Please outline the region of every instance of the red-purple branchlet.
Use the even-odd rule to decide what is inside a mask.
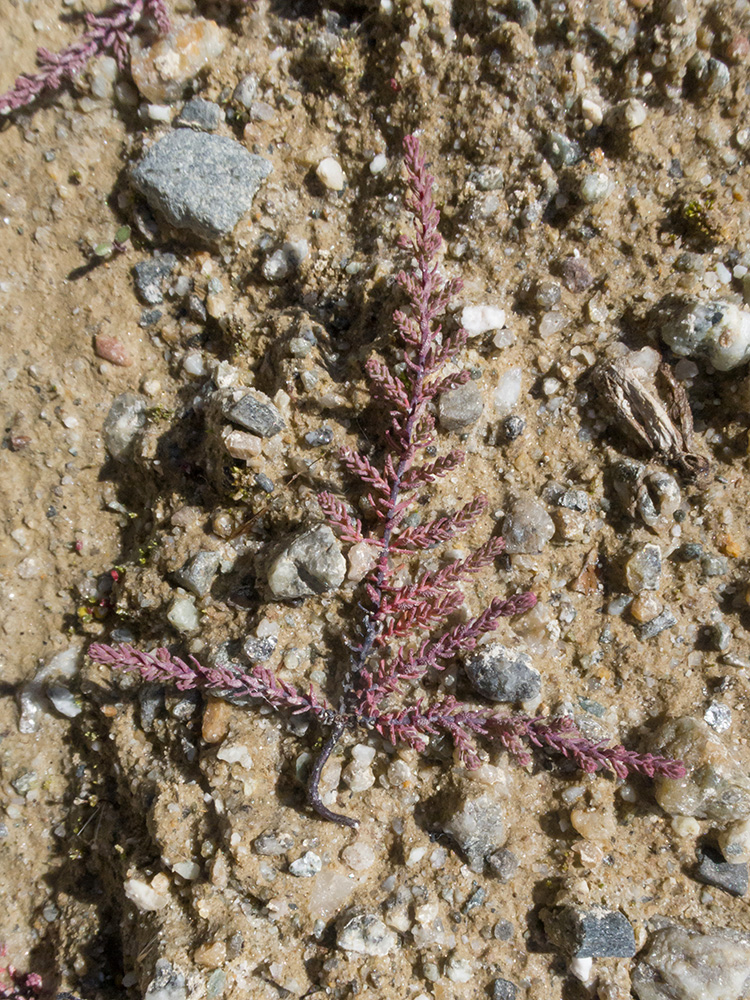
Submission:
[[[43,48],[36,50],[39,72],[18,77],[12,89],[0,97],[0,115],[5,115],[30,105],[38,98],[55,94],[68,82],[72,82],[92,58],[102,55],[112,55],[122,71],[128,65],[129,41],[139,23],[147,18],[159,34],[166,34],[171,28],[165,0],[120,0],[100,14],[85,13],[86,31],[68,47],[55,54]]]

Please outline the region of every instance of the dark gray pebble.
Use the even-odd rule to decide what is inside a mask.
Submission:
[[[133,267],[133,274],[137,291],[143,302],[149,305],[157,305],[163,302],[162,283],[172,272],[177,262],[176,256],[170,253],[166,253],[148,260],[140,262]]]
[[[488,699],[498,702],[517,702],[526,701],[536,697],[541,691],[541,674],[531,666],[531,659],[528,654],[506,647],[499,643],[491,643],[478,649],[469,655],[465,662],[465,670],[474,689]]]
[[[213,132],[218,128],[224,119],[224,114],[222,109],[219,105],[201,98],[194,98],[186,103],[175,123],[179,127],[189,127],[200,131]]]
[[[503,430],[506,440],[510,442],[517,439],[523,432],[525,428],[525,422],[520,416],[510,415],[503,422]]]
[[[517,994],[517,987],[511,982],[503,978],[499,978],[494,980],[492,988],[492,1000],[516,1000]]]
[[[230,399],[225,402],[222,408],[222,412],[227,419],[261,437],[271,437],[285,429],[286,425],[280,413],[269,398],[254,390],[249,392],[236,401]]]
[[[658,635],[663,631],[673,627],[677,622],[675,616],[668,610],[664,610],[662,613],[650,621],[640,626],[639,633],[641,639],[649,639]]]
[[[698,865],[695,874],[698,881],[717,887],[731,895],[739,897],[746,895],[749,880],[747,863],[741,863],[735,864],[725,861],[719,851],[711,847],[704,847],[697,850]]]
[[[633,928],[625,915],[618,911],[610,911],[602,907],[593,907],[588,910],[573,906],[563,906],[542,912],[542,918],[547,936],[560,952],[571,958],[621,957],[628,958],[635,956],[636,948]]]
[[[256,485],[266,493],[271,493],[275,490],[275,485],[269,477],[262,473],[257,473],[254,480]]]

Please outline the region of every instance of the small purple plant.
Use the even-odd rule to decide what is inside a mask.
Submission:
[[[43,47],[37,50],[38,73],[20,75],[12,89],[0,97],[0,115],[5,115],[27,106],[41,96],[49,96],[59,91],[66,82],[73,81],[92,58],[106,54],[113,55],[122,71],[127,69],[129,40],[144,18],[150,20],[160,34],[166,34],[170,28],[170,21],[164,0],[120,0],[100,14],[85,13],[84,18],[89,29],[67,48],[58,53],[52,53]]]
[[[465,767],[479,767],[478,740],[502,745],[521,765],[530,762],[530,749],[553,752],[573,760],[585,773],[606,769],[622,779],[632,772],[677,778],[685,774],[682,763],[588,740],[568,717],[550,718],[500,714],[496,708],[471,706],[449,695],[408,704],[408,691],[430,671],[440,671],[460,654],[473,650],[482,636],[497,629],[501,619],[529,611],[538,601],[532,592],[493,598],[483,612],[468,621],[451,623],[464,600],[456,584],[490,565],[503,550],[503,538],[493,537],[465,557],[434,571],[422,571],[413,583],[397,582],[403,560],[466,532],[488,507],[486,497],[476,496],[457,511],[414,526],[406,517],[417,508],[419,490],[460,466],[464,457],[458,449],[433,458],[425,451],[436,439],[432,403],[438,395],[467,382],[468,370],[447,370],[466,341],[465,330],[444,331],[440,319],[460,284],[443,278],[437,260],[442,244],[430,177],[416,136],[404,139],[407,191],[405,206],[415,224],[412,238],[402,237],[398,245],[408,251],[413,264],[396,279],[407,295],[408,309],[393,314],[402,355],[398,374],[385,362],[371,358],[366,367],[372,397],[384,403],[389,415],[383,460],[377,464],[360,452],[345,450],[340,458],[362,491],[370,514],[369,526],[351,515],[348,505],[331,493],[322,493],[318,500],[327,519],[345,542],[373,546],[378,559],[364,586],[366,597],[359,634],[352,638],[338,706],[333,709],[311,689],[306,693],[276,678],[268,668],[257,666],[247,673],[182,660],[163,648],[145,654],[126,644],[115,647],[94,643],[88,653],[99,664],[140,673],[144,680],[175,683],[180,690],[199,688],[262,699],[275,708],[313,717],[330,732],[313,767],[308,786],[308,801],[322,818],[355,828],[358,821],[331,811],[321,800],[319,785],[323,767],[345,731],[374,731],[393,743],[424,750],[431,737],[449,737]]]

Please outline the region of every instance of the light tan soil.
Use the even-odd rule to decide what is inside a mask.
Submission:
[[[376,438],[364,388],[363,364],[375,347],[387,354],[398,289],[402,136],[419,128],[437,183],[448,274],[465,282],[457,303],[504,306],[514,342],[498,349],[490,335],[470,341],[463,363],[480,370],[485,412],[463,441],[467,464],[430,497],[434,510],[449,510],[482,490],[497,521],[515,496],[539,495],[550,479],[589,493],[592,512],[580,515],[580,536],[494,568],[466,587],[468,608],[477,614],[495,594],[532,588],[541,609],[507,627],[528,641],[543,676],[542,712],[569,706],[605,737],[646,749],[661,716],[701,715],[713,697],[732,709],[733,724],[721,738],[746,770],[748,661],[746,370],[698,375],[688,388],[697,421],[696,450],[711,460],[701,482],[680,479],[683,518],[652,530],[621,511],[610,483],[614,461],[645,455],[605,421],[585,374],[615,343],[658,346],[658,306],[671,295],[707,294],[704,274],[749,252],[747,155],[736,135],[748,116],[747,61],[732,64],[730,87],[702,101],[682,79],[697,40],[720,59],[730,39],[748,29],[741,16],[688,0],[686,22],[672,26],[648,3],[542,5],[537,37],[483,3],[341,7],[340,35],[313,8],[271,8],[262,2],[228,21],[229,45],[195,88],[215,101],[253,70],[275,117],[222,130],[273,161],[275,171],[225,248],[207,249],[164,231],[155,247],[171,250],[203,298],[210,276],[222,280],[205,325],[186,318],[180,302],[167,298],[159,326],[144,330],[130,269],[153,251],[138,235],[127,252],[87,270],[88,248],[110,239],[139,203],[127,186],[127,163],[143,147],[143,123],[105,99],[84,114],[78,102],[87,86],[6,126],[0,134],[0,311],[1,500],[0,799],[0,938],[15,963],[85,997],[143,996],[159,958],[184,971],[190,997],[362,996],[454,1000],[484,996],[494,977],[508,978],[528,1000],[589,996],[545,939],[538,913],[566,886],[575,898],[625,912],[643,943],[649,919],[661,915],[701,928],[750,928],[746,902],[694,881],[696,831],[681,837],[640,779],[622,788],[608,778],[518,768],[496,751],[487,760],[501,768],[509,847],[521,863],[511,884],[472,871],[446,842],[432,842],[437,803],[459,771],[444,754],[401,752],[413,776],[398,787],[387,781],[388,752],[377,753],[373,789],[352,795],[342,783],[337,806],[362,820],[357,833],[312,818],[299,779],[321,734],[297,735],[276,715],[232,705],[219,746],[200,740],[202,704],[168,692],[147,724],[140,685],[86,665],[76,683],[85,710],[72,721],[47,711],[36,733],[19,733],[17,692],[54,653],[121,627],[142,642],[178,642],[164,615],[175,586],[168,576],[209,539],[219,511],[248,521],[248,574],[254,549],[319,516],[314,494],[323,484],[345,489],[334,446]],[[199,656],[266,619],[280,623],[279,676],[305,685],[316,670],[333,678],[356,607],[350,590],[290,606],[271,603],[251,585],[244,608],[223,592],[202,602],[202,633],[182,646]],[[195,401],[203,381],[184,374],[183,355],[198,347],[205,356],[231,360],[270,396],[287,392],[289,427],[231,486],[217,478]],[[652,540],[668,551],[693,540],[730,561],[724,577],[702,579],[698,564],[665,560],[659,598],[678,619],[675,628],[643,641],[629,615],[606,615],[608,600],[626,590],[621,563],[633,549]],[[58,50],[77,35],[55,2],[0,3],[0,92],[32,66],[37,45]],[[408,924],[393,955],[362,960],[335,948],[335,916],[351,904],[376,913],[399,888],[407,890]],[[149,384],[150,423],[140,453],[124,465],[107,460],[100,430],[114,396]],[[586,292],[561,291],[566,328],[543,340],[529,290],[540,280],[559,280],[561,262],[580,252],[595,280]],[[523,368],[523,435],[507,444],[491,396],[500,374],[517,364]],[[583,95],[607,108],[635,96],[648,108],[644,126],[588,128],[580,109]],[[311,248],[297,275],[277,287],[264,280],[260,266],[271,249],[303,237]],[[629,997],[630,959],[595,962],[601,1000]],[[555,171],[540,152],[550,131],[564,132],[582,144],[582,163]],[[139,913],[123,894],[125,879],[153,880],[170,903],[159,912]],[[590,840],[576,834],[561,793],[578,783],[597,818]],[[701,643],[702,630],[720,615],[732,627],[733,667]],[[325,154],[339,158],[349,182],[341,195],[324,191],[313,170]],[[575,192],[592,169],[608,174],[614,191],[600,204],[583,205]],[[100,332],[119,339],[134,363],[122,368],[95,357],[92,340]],[[304,361],[288,357],[287,338],[308,322],[318,333],[319,347]],[[278,858],[257,855],[252,842],[265,831],[286,831],[295,845]],[[420,945],[412,914],[422,901],[435,901],[441,922]],[[310,849],[322,857],[325,869],[312,880],[290,876],[287,864]],[[354,872],[340,854],[352,842],[373,847],[373,866]],[[573,587],[591,550],[599,552],[600,577],[589,593]],[[471,177],[483,165],[502,168],[504,187],[480,192]],[[303,434],[325,423],[335,429],[334,445],[312,453]],[[470,981],[450,980],[450,957],[470,960]],[[251,764],[221,759],[225,746],[246,748]],[[270,499],[251,483],[258,470],[277,485]],[[119,579],[111,596],[94,588],[116,566]],[[494,524],[489,517],[461,545],[482,542]],[[199,865],[195,881],[172,873],[180,861]],[[604,705],[602,718],[584,715],[579,697]],[[299,388],[303,368],[320,376],[313,393]],[[685,250],[697,255],[688,273],[674,266]],[[389,166],[374,176],[368,163],[383,151]],[[12,782],[34,771],[31,790],[20,794]],[[487,892],[483,905],[463,910],[477,887]],[[495,935],[499,920],[513,924],[509,941]],[[718,295],[742,293],[734,278]]]

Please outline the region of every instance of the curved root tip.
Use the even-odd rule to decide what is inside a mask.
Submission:
[[[359,821],[342,814],[335,813],[324,804],[320,796],[319,785],[322,772],[324,766],[341,737],[345,727],[342,720],[335,724],[318,757],[311,772],[308,785],[307,796],[309,804],[323,819],[355,829],[359,826]]]

